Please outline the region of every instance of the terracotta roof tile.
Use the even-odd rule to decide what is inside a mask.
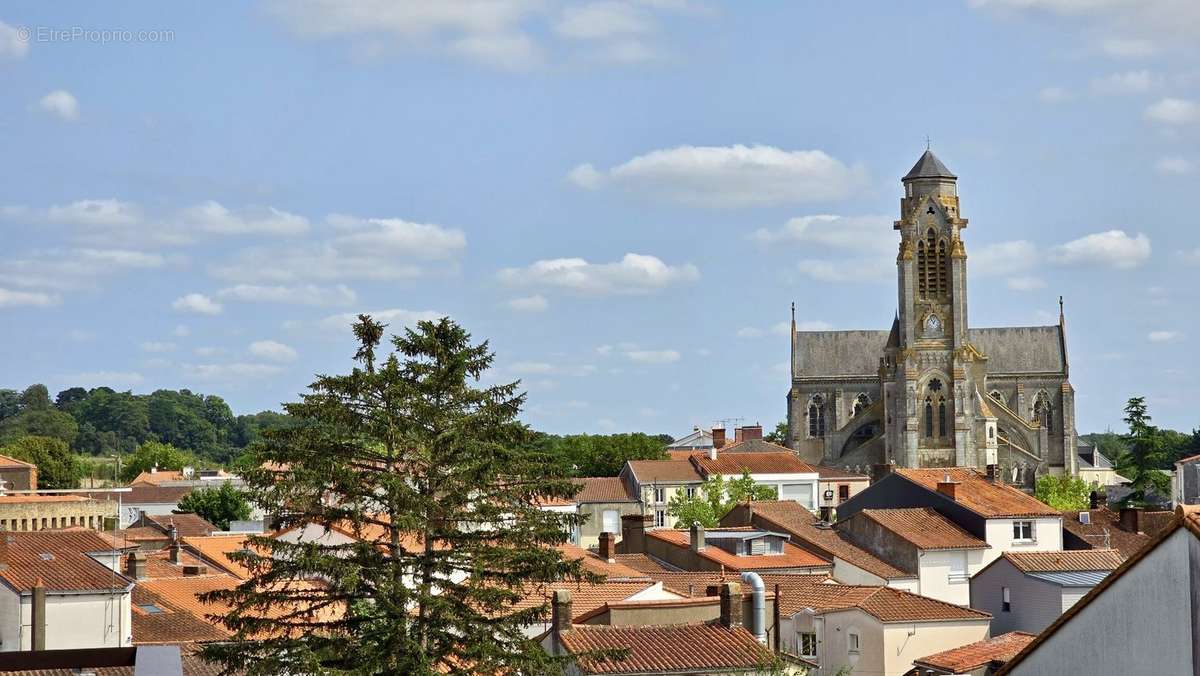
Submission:
[[[842,468],[825,466],[821,465],[812,465],[817,472],[821,480],[831,480],[840,479],[856,481],[870,481],[870,476],[856,473]]]
[[[579,479],[583,486],[575,499],[577,503],[608,502],[636,502],[637,498],[629,491],[626,483],[620,477],[595,477]]]
[[[250,575],[249,570],[243,565],[229,558],[230,554],[247,548],[248,542],[246,535],[218,535],[195,537],[184,537],[183,544],[187,547],[194,549],[203,559],[216,565],[241,579],[247,579]]]
[[[609,562],[595,553],[571,544],[563,544],[558,547],[566,560],[580,560],[584,568],[593,573],[605,576],[609,579],[646,579],[645,574],[615,558],[613,562]]]
[[[599,625],[578,625],[560,635],[564,646],[570,653],[589,653],[618,650],[627,651],[622,657],[594,658],[580,658],[577,663],[582,672],[588,674],[624,674],[686,672],[701,670],[739,671],[766,667],[774,663],[774,656],[743,627],[728,629],[716,624],[683,624],[685,625],[616,627]]]
[[[169,547],[155,551],[146,553],[146,573],[147,579],[177,578],[185,577],[183,566],[203,566],[208,567],[206,562],[194,554],[183,548],[180,553],[180,563],[171,563]],[[210,568],[211,573],[205,574],[226,575],[222,569]]]
[[[899,509],[864,509],[851,518],[867,518],[923,550],[970,549],[983,549],[990,548],[988,544],[972,535],[931,508],[903,508]]]
[[[25,469],[30,468],[36,468],[36,465],[5,455],[0,455],[0,468],[13,468],[13,467]]]
[[[734,555],[714,545],[707,545],[697,555],[725,566],[731,570],[740,571],[752,571],[785,568],[828,568],[832,563],[789,542],[783,544],[783,553],[776,555]],[[679,547],[686,548],[690,545],[690,532],[672,529],[660,529],[646,532],[646,536],[655,538]],[[729,528],[723,528],[719,530],[734,530]]]
[[[614,559],[619,563],[643,573],[649,573],[669,571],[670,570],[655,559],[643,553],[628,553],[624,554],[615,554]]]
[[[1028,573],[1035,572],[1107,571],[1115,570],[1125,558],[1116,550],[1097,549],[1050,552],[1005,552],[1002,556],[1020,571]]]
[[[811,465],[802,461],[791,451],[784,452],[721,452],[715,461],[704,454],[692,456],[690,460],[706,475],[718,474],[725,475],[739,475],[747,471],[753,474],[778,473],[807,473],[814,474],[818,471]]]
[[[719,449],[719,453],[786,453],[795,455],[794,451],[784,446],[770,442],[764,439],[758,438],[727,443],[725,446]],[[701,452],[707,454],[706,450]]]
[[[144,515],[137,524],[157,527],[164,532],[168,531],[171,525],[174,525],[179,536],[207,536],[218,530],[214,525],[195,513],[186,512],[163,515]]]
[[[1000,482],[994,483],[972,468],[939,468],[917,469],[896,468],[895,474],[931,491],[937,491],[937,485],[948,475],[952,481],[958,482],[956,502],[986,518],[1023,517],[1058,517],[1060,513],[1029,495],[1013,487]]]
[[[751,503],[754,519],[765,523],[767,527],[788,533],[796,544],[827,558],[835,556],[861,569],[886,580],[914,578],[914,574],[901,570],[849,541],[840,533],[829,527],[818,527],[818,517],[795,501],[756,501]]]
[[[867,612],[883,622],[939,621],[962,620],[991,620],[991,614],[889,587],[876,587],[874,592],[855,606]]]
[[[621,601],[658,584],[650,580],[640,581],[607,581],[600,583],[592,583],[584,581],[568,581],[540,584],[530,584],[524,590],[524,597],[512,606],[511,610],[524,610],[544,604],[548,613],[553,592],[560,589],[570,591],[572,598],[572,612],[575,618],[579,618],[610,602]]]
[[[995,668],[1009,661],[1035,638],[1035,635],[1023,632],[1010,632],[999,636],[969,644],[914,660],[914,664],[921,667],[932,668],[955,674],[964,674],[983,667]]]
[[[703,478],[690,460],[666,460],[662,461],[643,460],[639,461],[628,461],[628,466],[640,484],[656,482],[702,482]]]
[[[8,567],[0,572],[0,577],[8,586],[21,593],[30,592],[39,577],[48,591],[83,591],[130,588],[131,581],[92,557],[87,553],[114,552],[110,541],[91,530],[48,530],[44,531],[7,532],[0,535],[8,539]]]

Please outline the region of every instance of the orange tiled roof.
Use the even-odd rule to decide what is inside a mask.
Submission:
[[[606,502],[637,502],[637,497],[631,494],[625,482],[620,477],[595,477],[579,479],[583,486],[575,498],[578,503]]]
[[[643,573],[647,573],[662,572],[670,570],[656,560],[644,553],[626,553],[624,554],[615,554],[614,559],[618,562],[628,567]]]
[[[731,570],[740,571],[748,571],[787,568],[824,568],[830,566],[831,562],[788,542],[783,544],[783,553],[776,555],[734,555],[714,545],[707,545],[696,554],[702,557],[723,565]],[[686,548],[690,546],[690,532],[682,530],[668,529],[646,531],[646,536],[655,538],[679,547]],[[723,528],[719,530],[736,530],[731,528]]]
[[[851,518],[867,518],[923,550],[970,549],[983,549],[990,548],[988,544],[972,535],[931,508],[903,508],[899,509],[864,509]]]
[[[565,560],[581,560],[584,568],[593,573],[605,576],[610,579],[646,579],[645,574],[615,558],[611,563],[592,552],[571,544],[561,544],[558,548],[562,553]]]
[[[144,515],[137,524],[156,527],[165,532],[169,530],[170,526],[174,525],[179,536],[204,536],[209,535],[218,530],[214,525],[195,513],[186,512],[163,515]]]
[[[1002,556],[1021,572],[1111,571],[1120,566],[1124,558],[1117,550],[1092,549],[1049,552],[1005,552]]]
[[[983,667],[996,667],[1009,661],[1035,638],[1035,635],[1023,632],[1011,632],[996,637],[976,642],[914,660],[914,665],[955,674],[964,674]]]
[[[242,579],[248,579],[250,575],[249,571],[244,565],[229,558],[230,554],[247,548],[248,544],[246,535],[215,535],[200,537],[187,537],[182,540],[185,545],[193,549],[205,560],[213,563],[232,574]]]
[[[640,484],[656,482],[702,482],[703,478],[690,460],[634,460],[627,463],[631,471]]]
[[[630,626],[578,625],[560,635],[564,646],[570,653],[595,653],[601,651],[623,651],[623,657],[583,657],[578,659],[579,669],[586,674],[689,673],[697,670],[733,672],[768,667],[774,663],[774,656],[743,627],[728,628],[712,623],[657,626]]]
[[[0,455],[0,467],[7,468],[15,467],[24,469],[29,468],[36,468],[36,465],[5,455]]]
[[[768,589],[773,589],[775,584],[780,584],[780,609],[786,616],[807,608],[819,613],[858,608],[884,622],[951,621],[957,620],[972,621],[991,619],[987,613],[889,587],[839,584],[824,576],[808,575],[767,575],[762,577]]]
[[[992,616],[988,613],[926,597],[890,587],[875,587],[873,592],[856,606],[884,622],[937,621],[962,620],[990,620]]]
[[[931,491],[937,491],[937,485],[948,475],[952,481],[958,482],[956,502],[986,518],[1025,517],[1060,517],[1060,513],[1029,495],[1013,487],[1000,482],[994,483],[972,468],[939,468],[917,469],[895,468],[894,473]]]
[[[0,576],[9,587],[20,593],[30,592],[40,578],[47,591],[86,591],[129,588],[132,582],[87,554],[114,551],[111,542],[94,531],[73,529],[73,530],[20,531],[4,533],[8,540],[7,568],[0,572]]]
[[[791,451],[783,452],[721,452],[714,461],[707,455],[694,455],[689,459],[704,475],[739,475],[747,471],[752,474],[785,473],[807,473],[814,474],[818,471],[811,465],[802,461]]]
[[[769,527],[788,533],[801,548],[816,549],[819,555],[830,557],[835,556],[861,569],[886,580],[913,578],[915,574],[900,569],[852,543],[834,529],[817,527],[818,517],[795,501],[755,501],[750,504],[755,519],[762,519]]]
[[[92,499],[84,495],[74,494],[6,494],[0,496],[0,504],[46,503],[54,503],[87,502]]]
[[[528,585],[524,590],[524,597],[512,606],[511,610],[524,610],[545,604],[548,613],[553,592],[560,589],[570,591],[572,598],[572,613],[575,619],[587,614],[608,603],[624,600],[657,584],[649,579],[638,581],[607,581],[600,583],[592,583],[584,581],[565,581],[550,583]]]
[[[193,479],[199,481],[200,477],[198,472],[190,478],[184,476],[182,470],[157,470],[153,472],[149,471],[144,471],[140,473],[129,483],[130,487],[136,484],[159,485],[163,483],[184,481]],[[217,478],[232,478],[232,475],[224,470],[218,470]]]

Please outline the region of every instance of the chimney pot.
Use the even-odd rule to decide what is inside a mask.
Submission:
[[[763,438],[763,429],[760,423],[755,425],[743,427],[741,436],[743,441],[760,440]]]
[[[147,562],[146,555],[141,552],[131,552],[126,559],[126,575],[136,580],[143,580],[147,578]]]
[[[698,552],[705,549],[705,529],[698,521],[694,521],[691,525],[690,530],[690,547],[693,552]]]
[[[570,591],[565,589],[558,589],[553,592],[552,601],[552,632],[557,636],[570,631],[572,623],[572,601]]]
[[[602,532],[599,537],[599,557],[609,562],[614,562],[615,546],[615,534],[610,532]]]
[[[713,442],[713,447],[714,451],[722,448],[725,446],[726,438],[726,431],[724,427],[714,427],[711,431]]]
[[[743,602],[740,584],[733,582],[722,583],[720,590],[720,622],[723,627],[731,629],[742,625],[742,606]]]

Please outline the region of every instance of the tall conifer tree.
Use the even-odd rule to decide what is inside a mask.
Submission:
[[[299,425],[265,433],[244,476],[256,502],[276,519],[277,528],[334,527],[357,536],[354,542],[336,545],[330,539],[293,543],[266,536],[252,538],[252,550],[234,555],[248,565],[255,577],[234,590],[210,595],[234,608],[218,620],[237,634],[233,642],[206,649],[207,657],[250,674],[305,673],[402,674],[455,673],[539,673],[559,668],[521,629],[548,616],[547,606],[513,611],[514,602],[536,583],[587,576],[578,561],[566,561],[554,546],[565,541],[577,518],[538,509],[539,499],[572,497],[578,488],[530,444],[531,432],[516,419],[525,398],[515,384],[477,385],[494,360],[486,342],[472,345],[470,335],[450,319],[423,323],[392,339],[394,353],[377,357],[385,326],[362,314],[353,329],[359,343],[355,368],[348,375],[319,375],[301,401],[285,406]],[[322,585],[297,585],[296,580],[321,580]]]

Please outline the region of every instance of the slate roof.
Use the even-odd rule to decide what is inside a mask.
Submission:
[[[1002,556],[1023,573],[1041,572],[1106,571],[1115,570],[1123,561],[1121,554],[1115,550],[1096,549],[1052,552],[1005,552]]]
[[[564,647],[571,653],[595,653],[601,651],[622,651],[623,656],[578,658],[577,665],[583,674],[647,674],[694,673],[698,671],[718,671],[726,673],[764,668],[774,663],[774,655],[743,627],[726,628],[716,623],[655,626],[628,626],[578,625],[560,635]]]
[[[801,460],[792,452],[785,449],[784,452],[721,452],[714,461],[706,454],[692,456],[691,460],[705,476],[716,474],[725,475],[740,475],[747,470],[752,474],[789,474],[794,473],[815,474],[817,469]]]
[[[1010,660],[1034,639],[1036,635],[1023,632],[1010,632],[992,638],[976,642],[914,660],[914,665],[925,668],[930,668],[953,674],[965,674],[984,667],[996,668]]]
[[[677,483],[694,482],[699,483],[704,480],[690,460],[634,460],[626,463],[638,482],[642,484],[657,482],[673,482]]]
[[[750,504],[755,519],[765,520],[771,527],[788,533],[797,544],[803,548],[817,550],[817,554],[828,557],[834,556],[885,580],[915,578],[913,574],[900,569],[845,539],[841,534],[830,528],[818,528],[819,518],[796,501],[755,501]]]
[[[843,376],[876,377],[890,331],[851,330],[847,331],[796,331],[795,374],[802,378],[832,378]],[[968,340],[988,358],[987,369],[989,374],[1062,373],[1066,360],[1062,344],[1060,326],[974,328],[968,330]]]
[[[598,477],[596,478],[584,478],[579,480],[582,484],[582,488],[575,498],[576,503],[625,502],[636,502],[637,498],[630,492],[626,483],[620,477]]]
[[[922,178],[956,178],[932,151],[927,149],[920,157],[909,172],[904,176],[902,180],[908,180]]]
[[[788,542],[783,542],[783,554],[771,555],[734,555],[714,545],[706,546],[697,552],[698,556],[720,564],[733,571],[752,571],[791,568],[824,568],[830,566],[831,562]],[[690,531],[668,529],[648,530],[645,535],[682,548],[688,548],[690,544]]]
[[[19,593],[30,593],[39,578],[48,591],[88,591],[117,589],[126,590],[133,584],[130,580],[88,555],[88,553],[112,553],[113,549],[110,541],[91,530],[48,530],[44,531],[18,531],[1,533],[0,537],[8,538],[7,568],[0,572],[0,577],[6,585]]]
[[[922,550],[981,549],[988,549],[989,545],[963,529],[931,508],[877,509],[862,509],[853,518],[866,518],[871,520]]]
[[[1062,514],[1020,490],[1000,482],[990,482],[984,475],[973,469],[955,467],[918,469],[896,468],[893,473],[936,493],[938,484],[948,475],[952,481],[958,482],[955,502],[986,518],[1035,517],[1058,517]]]

